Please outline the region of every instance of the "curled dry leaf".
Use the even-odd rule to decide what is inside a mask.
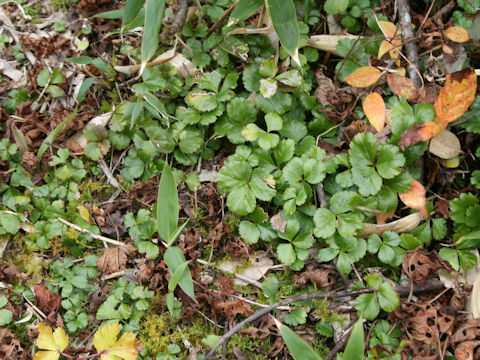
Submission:
[[[387,77],[387,82],[389,87],[395,95],[400,96],[398,97],[403,97],[407,100],[411,100],[418,96],[418,92],[412,80],[408,79],[407,77],[396,74],[388,74]]]
[[[444,86],[440,91],[438,98],[435,104],[435,108],[436,114],[441,123],[445,125],[460,118],[474,101],[477,85],[477,76],[473,68],[466,68],[466,69],[447,75]]]
[[[357,69],[351,74],[344,79],[346,83],[350,85],[355,87],[362,88],[368,87],[376,83],[379,79],[381,75],[381,71],[375,67],[369,66],[365,66]]]
[[[394,231],[398,233],[402,233],[409,232],[415,229],[419,224],[422,219],[421,213],[414,213],[409,215],[395,221],[384,224],[376,225],[378,224],[364,223],[363,231],[357,236],[362,238],[366,238],[372,234],[376,234],[381,236],[385,231]]]
[[[421,183],[414,179],[413,178],[411,188],[405,192],[398,194],[403,203],[409,207],[420,212],[426,221],[428,218],[428,212],[426,208],[426,192],[424,187]]]
[[[381,95],[377,93],[370,93],[365,99],[363,103],[363,111],[373,127],[375,128],[377,132],[381,132],[384,128],[385,124],[385,120],[386,106],[384,101]]]
[[[460,142],[455,134],[448,130],[444,130],[432,138],[429,145],[429,152],[445,160],[454,158],[458,156],[462,152]]]
[[[445,31],[445,36],[452,41],[459,43],[463,43],[469,41],[470,37],[468,32],[465,28],[458,26],[452,26]]]

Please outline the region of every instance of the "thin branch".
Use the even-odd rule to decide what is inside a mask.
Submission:
[[[179,9],[176,14],[175,19],[169,28],[164,32],[160,34],[158,42],[161,43],[170,36],[175,34],[181,31],[185,23],[187,17],[188,9],[188,0],[179,0]]]
[[[345,347],[350,337],[354,325],[358,319],[358,317],[355,317],[347,326],[345,331],[344,329],[344,333],[340,340],[336,342],[335,346],[333,348],[329,353],[325,359],[326,360],[333,360],[336,354]]]
[[[211,27],[208,31],[208,32],[207,36],[210,36],[223,22],[232,12],[236,6],[238,4],[239,0],[235,0],[233,3],[223,14]]]
[[[126,246],[126,244],[122,242],[108,238],[104,236],[95,234],[89,230],[81,227],[75,224],[69,222],[60,217],[56,219],[66,225],[78,231],[86,234],[93,238],[101,241],[105,243],[107,243],[118,246]]]
[[[374,292],[374,290],[370,288],[355,290],[348,290],[336,292],[322,293],[313,293],[303,294],[296,297],[283,300],[267,307],[259,310],[249,317],[240,322],[226,333],[223,336],[219,341],[209,352],[203,360],[207,360],[213,357],[217,349],[227,342],[235,334],[248,324],[276,309],[280,306],[285,306],[295,302],[321,298],[327,298],[332,299],[359,295]],[[415,294],[431,291],[437,291],[444,288],[443,283],[439,280],[434,280],[423,285],[413,286]],[[396,291],[398,292],[399,296],[403,297],[409,294],[410,290],[410,286],[395,286]]]
[[[407,0],[398,0],[397,3],[398,5],[399,21],[407,55],[410,62],[408,66],[407,66],[410,78],[414,84],[417,89],[421,88],[423,82],[420,76],[419,70],[420,68],[419,66],[418,51],[414,33],[413,34],[410,12]]]

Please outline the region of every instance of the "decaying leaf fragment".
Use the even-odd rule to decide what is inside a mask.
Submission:
[[[421,183],[414,179],[413,178],[411,188],[405,192],[398,194],[403,203],[409,207],[420,212],[426,221],[428,218],[428,212],[426,208],[426,193],[425,189]]]
[[[477,76],[473,68],[466,68],[466,69],[447,75],[445,83],[439,94],[437,101],[435,103],[435,110],[438,118],[445,126],[461,117],[474,101],[477,87]]]
[[[445,31],[445,36],[452,41],[459,43],[463,43],[469,41],[470,37],[468,32],[465,28],[458,26],[452,26]]]
[[[409,232],[415,229],[420,223],[422,219],[422,215],[419,213],[414,213],[409,215],[395,221],[389,222],[385,224],[379,224],[363,223],[363,231],[359,234],[357,236],[362,238],[366,238],[372,234],[383,235],[384,232],[389,231],[394,231],[398,233],[402,233]]]
[[[363,111],[373,127],[375,128],[377,132],[381,132],[384,128],[385,124],[385,120],[386,106],[384,101],[381,95],[377,93],[370,93],[365,99],[363,103]]]
[[[448,130],[443,130],[442,132],[432,138],[429,145],[429,152],[441,158],[446,160],[455,158],[462,152],[460,142],[458,138],[455,134]]]
[[[407,77],[396,74],[388,74],[387,77],[387,82],[389,87],[395,95],[400,96],[398,97],[403,97],[407,100],[411,100],[418,96],[418,92],[412,80],[408,79]]]
[[[364,66],[357,69],[351,74],[344,79],[346,83],[352,86],[360,88],[365,88],[375,84],[379,79],[381,75],[381,71],[373,66]]]

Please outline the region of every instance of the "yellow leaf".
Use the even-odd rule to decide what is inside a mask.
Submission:
[[[370,66],[365,66],[357,69],[351,74],[345,77],[344,81],[348,84],[355,87],[362,88],[368,87],[376,83],[382,74],[381,71],[374,67]]]
[[[89,210],[84,206],[82,204],[79,208],[79,213],[82,218],[83,219],[88,222],[89,222],[90,216]]]
[[[113,345],[116,341],[117,336],[119,332],[119,323],[113,323],[100,328],[95,334],[93,343],[95,348],[100,352],[107,349]]]
[[[113,323],[99,329],[94,336],[94,346],[98,352],[102,353],[101,360],[117,360],[121,359],[126,360],[133,360],[137,359],[138,351],[135,345],[136,339],[136,334],[128,332],[123,334],[117,342],[117,337],[119,333],[119,323]]]
[[[53,333],[52,328],[40,322],[38,326],[39,334],[37,341],[37,345],[40,349],[49,351],[40,351],[35,354],[34,360],[55,360],[59,359],[60,353],[63,352],[68,345],[69,339],[65,332],[62,328],[57,328]]]
[[[381,95],[377,93],[370,93],[365,99],[363,103],[363,111],[373,127],[375,128],[377,132],[381,132],[384,128],[385,122],[386,106],[383,99]]]

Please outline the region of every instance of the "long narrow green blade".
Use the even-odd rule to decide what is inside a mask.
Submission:
[[[281,43],[287,51],[294,59],[298,57],[298,50],[300,43],[300,34],[293,0],[265,0],[267,11]]]
[[[362,320],[361,319],[356,322],[353,328],[352,332],[345,348],[343,358],[345,360],[360,360],[365,359],[364,353],[365,349],[364,338],[364,333]]]
[[[165,0],[147,0],[146,4],[145,19],[144,32],[142,40],[141,49],[141,59],[142,63],[144,63],[151,59],[155,53],[158,47],[158,40],[163,18],[165,6]]]
[[[255,13],[263,4],[264,6],[264,0],[240,0],[231,14],[229,20],[228,25],[230,26],[239,22],[245,20]]]
[[[278,320],[274,319],[277,327],[279,328],[282,337],[288,349],[294,360],[322,360],[319,354],[304,340],[292,330],[287,326],[281,324]]]
[[[178,195],[175,180],[172,172],[166,161],[165,163],[160,180],[158,192],[156,213],[157,217],[157,229],[158,233],[164,241],[168,241],[177,228],[178,220],[179,208]]]
[[[136,17],[143,5],[145,1],[146,0],[127,0],[124,11],[124,15],[122,21],[122,28],[124,28],[132,22]]]

